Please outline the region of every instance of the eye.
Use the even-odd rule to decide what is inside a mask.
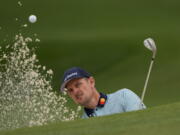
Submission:
[[[69,88],[71,89],[68,89],[68,92],[71,93],[73,92],[73,89]]]
[[[77,82],[75,85],[76,88],[79,88],[82,83],[81,82]]]

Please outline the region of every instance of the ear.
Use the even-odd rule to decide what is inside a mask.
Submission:
[[[93,77],[89,77],[89,81],[91,85],[91,86],[95,87],[95,79]]]

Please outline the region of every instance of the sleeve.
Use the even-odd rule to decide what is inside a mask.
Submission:
[[[139,97],[133,92],[131,90],[127,89],[125,89],[124,92],[124,108],[125,112],[134,111],[139,110],[146,109],[146,107]]]

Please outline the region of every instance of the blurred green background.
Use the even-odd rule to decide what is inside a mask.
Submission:
[[[83,68],[90,72],[96,79],[96,86],[98,90],[106,93],[110,93],[122,88],[128,88],[141,95],[151,58],[152,53],[143,46],[143,40],[151,36],[156,41],[158,52],[150,78],[146,95],[145,96],[145,103],[148,107],[175,102],[180,100],[180,70],[180,45],[179,47],[180,39],[180,0],[121,0],[50,0],[21,0],[22,6],[18,6],[18,0],[1,0],[0,9],[0,44],[5,45],[13,39],[14,35],[20,32],[27,36],[33,37],[36,32],[41,41],[38,45],[37,54],[41,64],[53,70],[54,74],[53,84],[54,90],[59,90],[60,84],[60,80],[63,74],[64,70],[73,66],[78,66]],[[37,15],[37,22],[33,24],[28,22],[28,16],[32,14]],[[25,29],[21,26],[25,24],[29,25]],[[69,105],[73,102],[69,100]]]

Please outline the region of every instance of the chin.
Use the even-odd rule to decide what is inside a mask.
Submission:
[[[83,102],[80,100],[76,102],[79,103],[77,104],[83,105]]]
[[[79,99],[81,100],[77,100],[77,103],[80,105],[84,106],[85,102],[84,103],[83,99]]]

